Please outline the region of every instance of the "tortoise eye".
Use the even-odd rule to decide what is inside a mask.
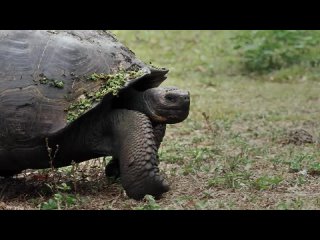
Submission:
[[[175,102],[175,97],[171,96],[172,95],[168,95],[165,97],[168,101]]]

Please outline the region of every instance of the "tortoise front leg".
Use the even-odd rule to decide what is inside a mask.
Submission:
[[[119,159],[113,157],[107,165],[105,169],[105,173],[107,177],[114,178],[116,179],[120,177],[120,170]],[[154,139],[157,150],[155,151],[158,152],[158,150],[165,134],[166,128],[166,124],[164,124],[152,123],[154,135]],[[156,160],[158,166],[159,163],[159,158],[157,153]]]
[[[154,131],[151,122],[147,116],[139,112],[121,109],[122,110],[114,110],[111,114],[113,134],[114,150],[114,159],[119,159],[121,182],[128,196],[135,199],[141,199],[148,194],[158,197],[163,193],[169,190],[169,185],[160,174],[157,162],[157,144],[155,140]]]
[[[157,148],[158,150],[160,146],[163,139],[165,135],[166,128],[166,124],[156,123],[152,123],[152,124],[154,131],[155,140]]]
[[[162,141],[165,135],[166,128],[166,124],[154,123],[152,123],[154,132],[156,146],[157,148],[157,164],[159,164],[159,160],[158,151]]]

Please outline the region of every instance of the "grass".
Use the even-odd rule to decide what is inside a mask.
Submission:
[[[166,175],[172,189],[158,201],[149,196],[142,201],[135,201],[127,197],[119,183],[105,180],[103,167],[106,163],[102,160],[94,160],[80,164],[73,177],[69,176],[70,170],[61,171],[61,181],[68,183],[72,190],[52,192],[45,185],[51,179],[50,173],[46,180],[33,180],[44,173],[38,171],[28,172],[9,181],[0,179],[2,189],[0,199],[8,209],[37,209],[45,203],[59,202],[60,209],[133,209],[137,210],[152,209],[320,209],[320,156],[318,143],[301,145],[283,144],[288,132],[294,129],[304,129],[319,140],[320,98],[320,82],[313,71],[311,77],[300,68],[295,67],[280,70],[265,76],[244,75],[241,71],[240,60],[232,48],[231,39],[237,31],[113,31],[119,39],[135,52],[137,56],[146,62],[170,69],[167,80],[162,85],[170,85],[189,90],[191,94],[191,111],[188,119],[182,123],[169,126],[159,153],[161,161],[160,168]]]

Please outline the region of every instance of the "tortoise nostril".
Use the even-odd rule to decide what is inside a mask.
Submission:
[[[185,96],[184,96],[183,100],[184,98],[184,101],[189,102],[190,100],[190,99],[189,95]]]

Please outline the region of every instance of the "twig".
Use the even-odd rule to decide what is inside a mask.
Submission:
[[[3,187],[0,193],[0,201],[2,201],[4,196],[4,194],[3,194],[5,189],[6,189],[9,183],[6,183]]]
[[[210,123],[209,118],[209,116],[204,112],[202,112],[202,116],[204,117],[207,127],[211,132],[213,135],[217,135],[216,134]]]
[[[59,150],[59,146],[57,143],[56,148],[56,149],[52,157],[52,148],[50,148],[49,143],[49,142],[48,138],[45,138],[46,146],[48,153],[50,167],[52,171],[52,174],[54,186],[55,190],[56,190],[56,183],[55,179],[56,181],[55,175],[56,177],[56,170],[55,170],[53,162]]]
[[[75,173],[78,167],[78,163],[76,163],[73,159],[71,163],[72,164],[71,173],[72,178],[73,182],[74,188],[75,193],[77,193],[77,182],[76,175]]]

